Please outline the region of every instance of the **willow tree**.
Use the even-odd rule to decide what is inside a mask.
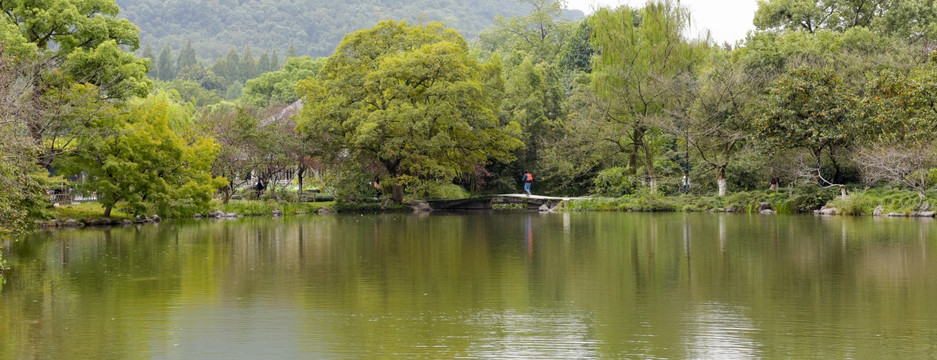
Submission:
[[[346,36],[315,79],[301,81],[297,91],[306,104],[297,119],[300,129],[315,146],[320,157],[345,156],[362,171],[382,176],[382,184],[392,186],[394,200],[402,201],[404,187],[418,188],[429,183],[450,182],[460,176],[472,173],[492,160],[513,161],[512,151],[522,145],[516,137],[520,129],[515,122],[501,127],[497,117],[500,101],[497,97],[498,91],[488,91],[490,86],[500,86],[500,69],[497,65],[480,63],[471,56],[466,42],[458,33],[437,23],[413,27],[404,22],[384,21],[373,28],[359,31]]]
[[[699,44],[688,41],[683,34],[689,25],[689,15],[687,10],[672,2],[651,2],[643,8],[635,9],[623,6],[614,10],[600,9],[595,13],[595,33],[592,44],[600,51],[594,62],[594,81],[596,92],[606,99],[609,105],[605,117],[608,122],[625,125],[628,133],[620,135],[621,146],[628,148],[628,167],[631,174],[635,174],[639,166],[643,166],[649,179],[651,191],[655,193],[658,175],[655,166],[656,151],[653,142],[662,133],[655,125],[656,120],[667,115],[669,107],[674,106],[674,82],[689,77],[699,62],[703,53]]]

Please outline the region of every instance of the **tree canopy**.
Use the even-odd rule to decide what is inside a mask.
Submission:
[[[400,200],[402,187],[416,188],[428,181],[450,181],[494,160],[507,161],[512,159],[511,151],[519,146],[516,122],[501,127],[496,116],[500,101],[486,90],[487,81],[500,75],[496,64],[479,63],[470,56],[467,44],[458,33],[437,23],[414,27],[404,22],[384,21],[373,28],[356,32],[347,36],[322,69],[318,78],[302,81],[298,90],[306,103],[299,120],[302,131],[320,144],[329,144],[325,152],[349,152],[350,159],[365,169],[371,168],[386,184],[395,186],[395,199]]]

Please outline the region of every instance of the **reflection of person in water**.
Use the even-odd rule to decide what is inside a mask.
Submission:
[[[529,215],[526,220],[526,238],[528,254],[528,260],[532,260],[533,254],[533,228],[531,224],[531,218]]]

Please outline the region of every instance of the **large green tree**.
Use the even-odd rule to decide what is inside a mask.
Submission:
[[[903,0],[899,1],[887,0],[761,0],[753,22],[759,30],[789,30],[813,33],[823,30],[844,31],[851,28],[861,27],[904,40],[915,42],[922,39],[934,40],[937,33],[937,7],[934,0]]]
[[[402,201],[404,186],[414,189],[429,183],[444,183],[474,172],[491,161],[508,161],[512,159],[511,151],[522,144],[516,138],[518,126],[514,123],[504,126],[499,125],[497,117],[499,100],[486,91],[486,81],[498,73],[487,64],[480,64],[469,53],[467,44],[458,33],[437,23],[414,27],[404,22],[383,21],[373,28],[349,34],[324,66],[318,78],[302,81],[298,91],[306,104],[299,117],[300,129],[317,144],[324,144],[321,151],[335,153],[347,151],[350,158],[364,170],[369,169],[383,176],[383,184],[392,186],[394,200]]]
[[[33,58],[40,56],[50,56],[56,67],[60,67],[76,81],[91,83],[101,87],[101,93],[109,97],[124,98],[134,95],[144,95],[148,90],[149,84],[146,80],[147,62],[124,50],[135,50],[139,47],[138,28],[127,20],[117,17],[119,10],[113,0],[53,0],[47,1],[5,0],[0,3],[0,28],[5,28],[4,45],[8,41],[13,44],[30,43],[33,49],[23,47],[10,49],[15,56]]]
[[[593,39],[594,46],[601,50],[594,63],[593,75],[596,92],[607,99],[606,120],[611,123],[623,125],[627,133],[615,137],[626,143],[629,158],[628,168],[633,175],[640,166],[644,168],[652,192],[656,191],[658,176],[656,163],[660,144],[656,144],[662,134],[657,123],[660,118],[667,116],[675,105],[673,89],[681,89],[675,83],[692,77],[693,73],[702,61],[706,46],[705,42],[692,42],[687,40],[684,34],[689,24],[689,13],[677,3],[666,1],[662,2],[652,2],[643,8],[635,9],[623,6],[613,10],[601,9],[595,13],[595,35]]]
[[[755,130],[759,137],[776,149],[803,149],[808,151],[813,160],[813,164],[807,164],[805,174],[809,174],[821,185],[829,185],[838,178],[839,167],[836,163],[837,152],[841,151],[856,139],[864,118],[855,93],[848,87],[844,85],[838,74],[828,69],[801,68],[790,72],[776,81],[763,102],[762,115],[755,120]],[[825,178],[821,171],[824,151],[828,154],[833,162],[835,172],[832,179]]]
[[[58,163],[66,175],[86,173],[88,181],[81,186],[87,191],[97,193],[101,203],[105,208],[104,216],[109,216],[112,209],[120,203],[133,214],[144,214],[149,210],[159,211],[166,217],[173,207],[186,206],[202,211],[206,209],[213,193],[224,184],[224,179],[211,177],[210,167],[218,151],[217,145],[211,138],[199,137],[183,133],[189,126],[191,114],[185,109],[174,103],[165,95],[157,95],[135,101],[126,111],[112,116],[93,119],[93,125],[112,131],[110,136],[104,139],[90,137],[81,139],[73,152],[59,159]]]

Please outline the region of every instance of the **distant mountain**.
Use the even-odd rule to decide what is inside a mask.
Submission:
[[[469,40],[476,38],[479,32],[490,27],[498,14],[508,17],[527,14],[529,6],[512,0],[227,0],[115,0],[121,9],[121,14],[141,28],[141,44],[151,46],[157,51],[167,45],[176,53],[190,39],[200,59],[213,61],[233,48],[240,50],[249,45],[254,53],[277,50],[283,57],[291,45],[299,55],[326,56],[331,54],[345,34],[369,27],[384,19],[405,20],[412,23],[440,21],[459,31]],[[583,13],[571,10],[567,15],[572,18],[581,18]]]

